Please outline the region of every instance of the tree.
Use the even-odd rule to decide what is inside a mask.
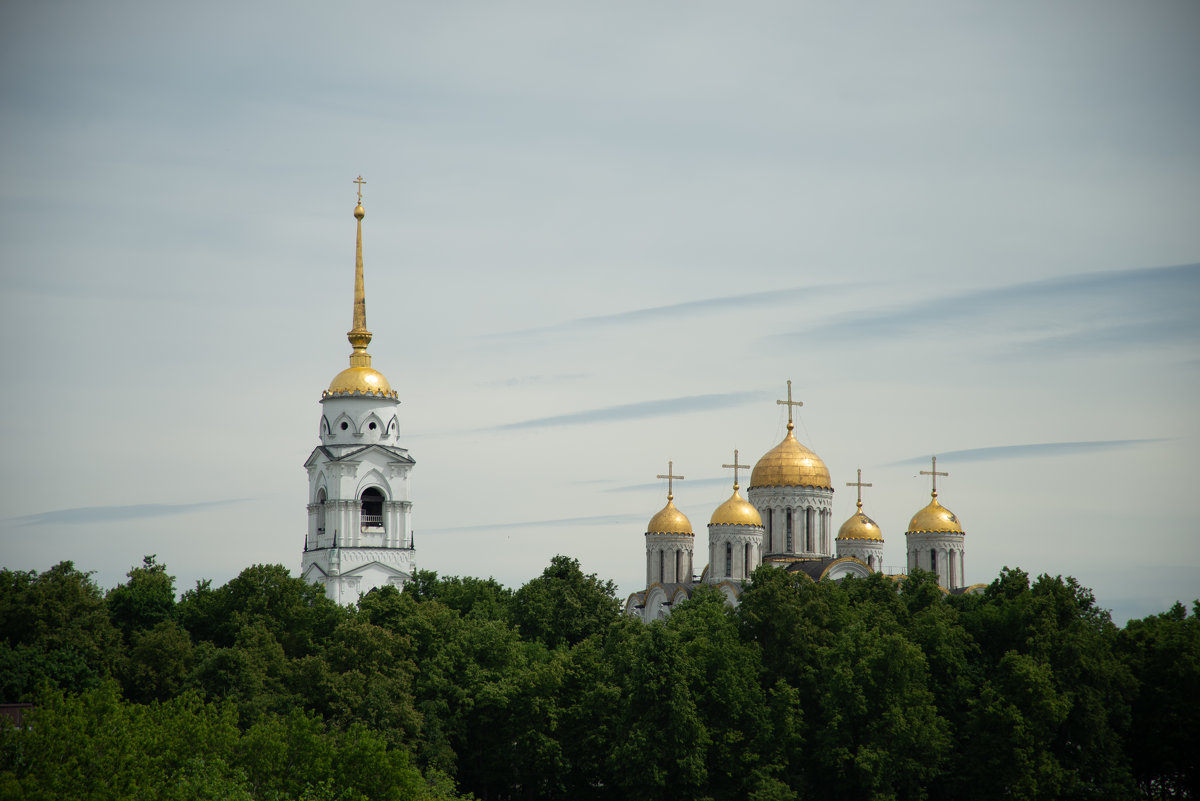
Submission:
[[[88,573],[80,572],[67,560],[44,572],[0,570],[0,697],[9,702],[34,700],[35,691],[42,685],[75,689],[96,686],[111,675],[119,654],[119,635],[112,625],[102,594]]]
[[[113,623],[127,636],[137,630],[149,629],[173,617],[176,600],[174,588],[174,577],[167,574],[165,566],[157,563],[155,555],[144,556],[142,567],[133,567],[127,574],[128,581],[110,590],[106,598],[110,617]]]
[[[540,576],[532,580],[518,590],[513,599],[513,618],[523,637],[540,641],[550,648],[575,645],[591,635],[601,632],[616,621],[620,613],[620,606],[615,596],[616,588],[612,581],[600,581],[595,574],[583,574],[578,561],[558,554]]]

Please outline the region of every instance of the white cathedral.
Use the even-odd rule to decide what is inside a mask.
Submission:
[[[674,481],[682,479],[669,461],[667,474],[657,476],[668,481],[667,505],[650,519],[646,529],[646,589],[628,596],[624,612],[648,622],[668,616],[673,605],[689,597],[697,586],[708,584],[721,589],[730,605],[737,605],[744,584],[757,566],[767,564],[817,580],[869,575],[883,570],[883,537],[879,526],[862,511],[862,490],[861,469],[857,480],[846,484],[858,488],[857,511],[832,535],[832,480],[824,461],[795,438],[791,409],[802,404],[792,400],[790,380],[787,399],[776,402],[789,408],[787,432],[784,440],[761,457],[752,469],[747,500],[739,494],[738,471],[749,466],[739,464],[736,449],[733,464],[722,465],[734,470],[733,495],[714,510],[708,524],[708,562],[698,577],[694,572],[695,533],[687,516],[674,505]],[[951,593],[981,592],[984,585],[966,585],[964,577],[965,532],[956,516],[939,503],[935,479],[940,475],[934,456],[931,471],[920,471],[933,479],[932,501],[913,516],[906,531],[907,569],[921,568],[936,573],[940,587]]]
[[[354,216],[357,221],[353,323],[347,336],[352,348],[348,367],[337,374],[321,396],[320,443],[305,463],[308,475],[308,528],[302,557],[301,576],[309,582],[323,585],[328,597],[341,604],[352,604],[371,589],[387,585],[402,587],[412,576],[416,566],[407,478],[415,462],[399,443],[398,396],[382,373],[372,368],[367,347],[373,336],[367,328],[363,271],[361,182]]]
[[[403,587],[415,572],[415,551],[407,480],[415,461],[399,443],[398,397],[383,374],[372,368],[368,346],[373,336],[367,328],[362,247],[361,176],[355,216],[357,223],[352,329],[346,334],[352,349],[348,367],[337,374],[321,396],[320,442],[304,464],[308,475],[308,524],[302,557],[301,577],[324,588],[328,597],[341,604],[355,603],[361,595],[381,586]],[[629,596],[624,611],[647,621],[667,616],[673,604],[690,596],[696,585],[715,584],[733,605],[754,568],[765,563],[815,579],[864,576],[881,571],[884,541],[879,527],[862,510],[862,476],[847,486],[858,486],[858,511],[833,534],[831,524],[833,485],[824,461],[794,438],[792,408],[803,404],[793,401],[788,381],[788,421],[786,437],[753,466],[747,500],[739,494],[738,471],[745,468],[734,451],[733,495],[714,511],[709,522],[708,564],[697,577],[694,572],[695,534],[687,517],[674,504],[674,470],[669,462],[667,505],[651,519],[646,529],[646,589]],[[957,518],[938,502],[936,457],[932,468],[932,501],[913,516],[906,533],[909,570],[918,567],[936,572],[940,586],[951,593],[980,591],[983,585],[964,585],[964,531]]]

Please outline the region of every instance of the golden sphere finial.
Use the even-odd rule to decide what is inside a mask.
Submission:
[[[354,215],[356,219],[361,220],[365,217],[365,210],[361,204],[355,207],[354,211]]]

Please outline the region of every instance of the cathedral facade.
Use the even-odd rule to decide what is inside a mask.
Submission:
[[[792,400],[790,380],[787,399],[777,403],[788,406],[789,416],[785,439],[761,457],[753,467],[746,499],[741,496],[737,471],[750,467],[739,463],[736,449],[733,463],[722,466],[734,470],[733,494],[713,511],[708,524],[707,564],[697,576],[693,569],[696,537],[688,517],[674,505],[674,481],[681,480],[670,461],[667,474],[658,476],[668,481],[668,504],[650,519],[646,532],[646,589],[628,596],[624,611],[647,622],[668,616],[673,605],[689,597],[696,587],[706,583],[721,590],[730,604],[737,605],[743,586],[753,570],[764,563],[817,580],[869,575],[883,570],[884,539],[878,525],[862,511],[862,490],[861,469],[855,482],[846,482],[858,490],[857,511],[833,533],[832,524],[833,483],[824,461],[795,438],[791,409],[801,404]],[[982,585],[967,586],[964,579],[964,531],[956,516],[938,502],[936,486],[936,458],[931,471],[920,471],[933,477],[932,501],[911,518],[906,536],[908,569],[921,568],[936,573],[942,589],[953,593],[981,591]]]
[[[351,604],[373,588],[388,585],[402,587],[412,576],[416,565],[407,480],[415,461],[400,444],[398,396],[382,373],[372,368],[367,348],[373,336],[366,326],[366,305],[363,273],[361,181],[355,214],[357,229],[352,330],[346,335],[352,347],[348,367],[336,375],[320,398],[319,443],[304,464],[308,475],[308,524],[302,556],[301,577],[324,587],[328,597],[341,604]]]

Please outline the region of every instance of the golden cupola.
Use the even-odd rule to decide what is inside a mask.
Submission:
[[[761,513],[750,503],[739,495],[738,470],[746,466],[738,463],[738,450],[734,449],[734,464],[723,465],[724,468],[733,468],[734,474],[733,495],[714,510],[708,525],[727,525],[763,527]]]
[[[908,533],[952,533],[961,534],[965,533],[957,517],[948,509],[939,503],[936,489],[932,493],[931,502],[912,517],[908,529]]]
[[[646,534],[665,534],[694,535],[690,521],[673,503],[673,499],[669,497],[666,506],[652,517],[647,526]]]
[[[878,525],[862,511],[862,504],[859,500],[857,511],[840,527],[836,539],[843,540],[849,539],[883,541],[882,533]]]
[[[881,530],[877,524],[862,511],[862,488],[871,487],[871,483],[862,482],[862,469],[858,468],[856,482],[848,482],[847,486],[857,487],[857,511],[838,529],[837,540],[866,540],[884,542]]]
[[[933,456],[932,461],[931,471],[920,471],[921,475],[931,475],[932,483],[931,501],[928,505],[916,513],[911,519],[907,533],[940,533],[961,534],[965,533],[958,519],[951,511],[940,504],[936,484],[937,476],[947,476],[949,473],[937,471],[937,457]]]
[[[354,210],[357,226],[354,298],[352,328],[346,335],[353,349],[349,358],[350,366],[336,375],[321,397],[368,397],[396,399],[397,395],[384,375],[371,367],[371,357],[366,348],[372,340],[372,334],[366,327],[365,295],[363,271],[362,240],[362,222],[365,212],[361,202],[361,176],[359,182],[358,202]]]
[[[667,479],[669,483],[668,488],[667,505],[650,519],[646,529],[647,534],[694,535],[690,521],[673,503],[673,480],[683,480],[683,476],[675,475],[673,471],[673,462],[669,462],[668,474],[656,476],[661,479]]]

